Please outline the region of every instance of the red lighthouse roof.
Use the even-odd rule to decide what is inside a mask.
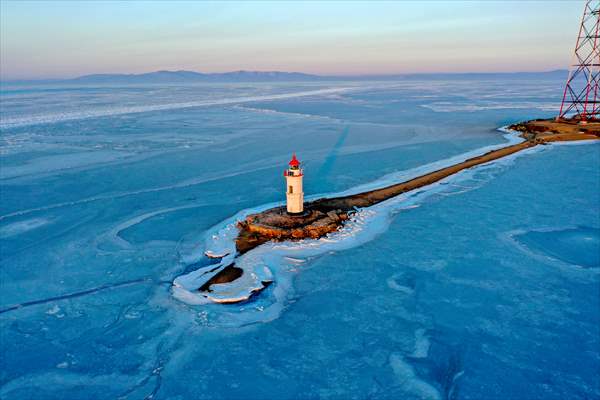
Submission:
[[[295,153],[294,153],[292,158],[290,162],[289,161],[289,166],[292,167],[297,167],[301,164],[300,163],[296,157]]]

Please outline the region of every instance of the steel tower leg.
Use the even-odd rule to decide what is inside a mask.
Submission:
[[[563,94],[563,98],[557,120],[570,117],[583,122],[600,119],[600,96],[598,96],[598,88],[600,80],[600,42],[599,38],[600,18],[600,0],[587,0],[585,6],[576,43],[573,59]]]

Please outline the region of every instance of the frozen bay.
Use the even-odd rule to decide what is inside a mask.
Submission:
[[[524,119],[552,116],[562,82],[551,80],[523,81],[497,77],[489,80],[413,80],[385,82],[109,87],[3,87],[1,115],[0,304],[1,351],[0,398],[7,398],[157,398],[480,398],[495,394],[500,398],[591,398],[600,396],[599,313],[600,145],[548,146],[505,162],[480,167],[404,208],[396,208],[373,238],[316,256],[286,257],[287,280],[277,282],[252,302],[235,305],[190,305],[174,297],[170,286],[177,277],[207,265],[211,261],[195,257],[210,230],[238,212],[283,200],[281,171],[293,150],[305,161],[307,196],[346,191],[393,174],[506,141],[495,128]],[[244,317],[267,312],[275,296],[280,309],[265,319]]]

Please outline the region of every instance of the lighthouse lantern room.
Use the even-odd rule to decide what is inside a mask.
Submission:
[[[300,163],[294,152],[292,159],[289,163],[289,168],[284,171],[284,176],[286,179],[286,190],[287,212],[290,214],[298,214],[303,213],[304,194],[303,193],[303,171],[300,167]]]

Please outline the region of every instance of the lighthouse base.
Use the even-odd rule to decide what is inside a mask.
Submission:
[[[292,212],[286,211],[285,214],[291,217],[305,217],[309,215],[310,213],[310,211],[306,210],[304,210],[300,212]]]

